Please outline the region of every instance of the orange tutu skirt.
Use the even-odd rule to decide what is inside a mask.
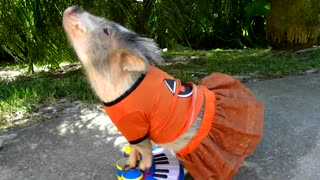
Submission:
[[[195,180],[204,180],[211,179],[222,180],[231,179],[237,172],[245,157],[252,153],[262,138],[263,126],[263,115],[264,109],[263,104],[257,101],[254,95],[239,82],[230,76],[218,73],[214,73],[202,79],[199,84],[205,86],[210,90],[214,92],[216,96],[216,107],[215,114],[211,129],[208,135],[200,143],[192,153],[183,156],[178,154],[177,156],[183,163],[185,167]]]

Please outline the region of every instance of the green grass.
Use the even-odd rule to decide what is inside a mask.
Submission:
[[[0,82],[0,128],[9,126],[13,123],[9,120],[19,112],[23,114],[34,112],[38,110],[42,106],[49,105],[56,102],[56,98],[67,97],[71,100],[81,100],[87,103],[93,103],[96,99],[87,82],[81,70],[75,70],[77,71],[72,71],[65,74],[57,74],[39,73],[35,75],[24,77],[18,77],[17,79],[8,82],[4,81]]]
[[[223,50],[201,51],[168,52],[164,55],[166,59],[172,59],[173,57],[183,55],[188,57],[192,60],[184,61],[169,61],[171,62],[170,66],[162,66],[166,71],[185,81],[196,81],[212,72],[220,72],[235,75],[246,75],[254,73],[256,76],[270,78],[281,77],[296,74],[314,68],[320,68],[320,51],[316,50],[298,54],[294,53],[282,52],[259,49],[248,49],[244,50]]]
[[[220,72],[235,75],[246,75],[254,73],[257,77],[272,78],[298,74],[312,68],[320,68],[320,54],[319,50],[309,51],[300,54],[266,50],[262,49],[230,50],[218,50],[208,51],[171,51],[164,54],[166,62],[160,67],[172,75],[184,81],[191,81],[196,82],[203,77],[213,72]],[[15,116],[17,112],[24,114],[35,112],[41,107],[55,103],[58,98],[66,97],[72,100],[80,100],[86,103],[98,102],[91,89],[81,69],[69,71],[67,73],[45,72],[38,72],[31,76],[20,76],[14,80],[10,81],[0,81],[0,129],[6,127],[12,126],[10,119]],[[25,65],[11,65],[9,66],[0,66],[0,70],[25,69]],[[171,60],[177,56],[182,56],[187,60]]]

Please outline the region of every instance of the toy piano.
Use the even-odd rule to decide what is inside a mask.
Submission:
[[[126,164],[129,153],[130,153],[129,146],[127,146],[124,151],[124,158],[121,159],[117,161],[116,165],[117,169],[117,174],[118,180],[183,180],[184,178],[184,172],[183,167],[180,161],[175,158],[175,154],[171,151],[167,149],[163,148],[155,147],[153,149],[153,163],[151,168],[147,171],[141,171],[137,169],[132,169],[124,171],[123,171],[122,167]]]

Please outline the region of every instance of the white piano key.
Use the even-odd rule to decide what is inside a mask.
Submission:
[[[175,157],[175,153],[172,151],[168,149],[163,148],[159,148],[154,150],[153,151],[154,156],[155,155],[163,153],[164,154],[169,158],[170,157]]]
[[[155,165],[155,169],[165,169],[165,168],[170,170],[172,168],[178,169],[178,171],[180,167],[179,162],[175,161],[172,161],[174,162],[170,162],[169,164],[157,164]]]
[[[161,174],[166,175],[166,176],[171,178],[175,178],[179,177],[180,172],[178,171],[180,170],[174,170],[172,171],[168,172],[170,173],[154,173],[157,174]]]
[[[177,180],[179,179],[180,171],[180,164],[178,160],[177,160],[174,152],[168,149],[162,148],[158,148],[154,150],[153,151],[155,166],[155,170],[154,174],[159,175],[165,175],[166,177],[167,178],[161,177],[154,177],[155,179],[160,180]],[[168,172],[158,172],[156,171],[157,169],[162,170],[168,170]]]
[[[171,177],[163,178],[155,177],[155,179],[160,180],[178,180],[178,177]]]

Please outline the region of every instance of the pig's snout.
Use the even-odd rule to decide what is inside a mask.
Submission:
[[[68,7],[64,12],[63,19],[63,24],[64,28],[69,35],[82,35],[87,30],[83,23],[82,21],[81,23],[81,17],[84,12],[79,6],[75,5],[75,6]]]
[[[83,11],[78,5],[74,5],[74,6],[69,7],[65,10],[64,15],[77,14],[84,12]]]

